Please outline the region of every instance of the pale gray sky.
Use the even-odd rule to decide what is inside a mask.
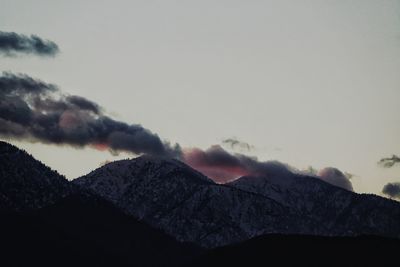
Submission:
[[[28,34],[32,33],[54,41],[60,46],[61,54],[54,58],[22,57],[12,58],[0,57],[0,71],[7,70],[24,73],[59,85],[64,92],[84,96],[101,104],[116,118],[132,123],[139,123],[168,140],[187,146],[207,147],[229,137],[235,136],[255,146],[256,150],[249,153],[263,160],[276,159],[299,168],[332,166],[357,175],[352,181],[355,191],[379,193],[386,182],[400,181],[400,168],[382,169],[375,164],[382,157],[400,152],[400,1],[375,0],[343,1],[309,1],[303,0],[277,1],[168,1],[80,1],[0,0],[0,30]],[[14,142],[50,166],[71,178],[81,175],[98,166],[101,161],[115,159],[107,152],[100,152],[92,149],[76,150],[72,148]]]

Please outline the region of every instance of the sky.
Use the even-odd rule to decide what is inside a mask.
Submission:
[[[256,156],[261,160],[277,160],[300,169],[334,167],[354,175],[351,181],[356,192],[380,193],[384,185],[390,182],[400,182],[400,167],[382,168],[377,163],[381,158],[400,153],[400,74],[400,1],[375,0],[343,1],[315,1],[307,0],[279,1],[207,1],[82,1],[0,0],[0,31],[33,34],[54,41],[61,51],[56,57],[18,56],[0,58],[0,70],[28,74],[49,83],[57,84],[63,92],[84,97],[98,103],[110,117],[125,122],[139,124],[157,134],[163,139],[187,147],[207,148],[229,138],[234,138],[250,144],[252,148],[243,152],[250,156]],[[11,140],[13,144],[25,149],[40,160],[71,179],[86,174],[107,160],[131,157],[127,152],[116,155],[88,147],[81,149]]]

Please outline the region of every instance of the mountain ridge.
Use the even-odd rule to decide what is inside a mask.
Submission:
[[[159,158],[154,163],[154,157],[139,158],[127,160],[123,169],[113,170],[116,165],[104,166],[72,182],[107,198],[127,213],[160,229],[182,241],[193,242],[207,248],[221,246],[246,240],[258,235],[270,233],[352,236],[366,234],[400,237],[400,228],[397,223],[400,219],[400,204],[383,198],[358,194],[329,184],[316,178],[293,173],[289,173],[284,177],[273,176],[267,177],[243,177],[226,184],[218,184],[203,176],[184,164],[176,165]],[[118,172],[119,178],[129,181],[122,194],[115,189],[109,198],[110,185],[117,186],[114,174]],[[146,172],[136,169],[136,162],[146,161]],[[261,181],[255,184],[243,181],[254,179]],[[108,175],[103,169],[108,167]],[[265,185],[260,187],[261,182]]]

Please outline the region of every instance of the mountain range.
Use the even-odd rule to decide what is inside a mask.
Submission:
[[[275,233],[338,236],[376,235],[400,238],[400,203],[377,196],[354,193],[332,185],[315,178],[288,172],[285,176],[251,177],[246,176],[227,184],[218,184],[184,164],[176,160],[155,158],[146,155],[135,159],[112,162],[72,182],[112,202],[126,213],[164,231],[181,241],[192,242],[206,248],[211,248],[243,241],[261,235]]]
[[[267,253],[270,259],[280,257],[282,263],[296,263],[296,258],[284,258],[286,254],[297,255],[297,263],[322,263],[323,248],[329,248],[329,252],[342,251],[344,247],[352,248],[355,256],[357,251],[370,252],[354,258],[354,263],[369,262],[395,263],[392,253],[400,248],[400,203],[392,200],[369,194],[358,194],[329,184],[316,178],[290,172],[266,176],[246,176],[225,184],[218,184],[180,161],[168,158],[146,156],[109,163],[79,178],[69,181],[25,152],[5,142],[0,142],[0,248],[3,264],[20,266],[35,263],[44,265],[75,266],[93,265],[112,266],[122,265],[143,266],[209,265],[216,262],[235,263],[234,259],[245,262],[248,257],[260,259]],[[334,257],[344,262],[346,253]],[[308,257],[310,250],[314,250],[313,257]]]

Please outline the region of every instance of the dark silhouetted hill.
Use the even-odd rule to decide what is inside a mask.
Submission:
[[[1,217],[0,224],[0,266],[139,266],[175,266],[199,254],[201,250],[193,245],[181,243],[161,232],[122,213],[111,204],[106,201],[89,196],[77,194],[69,196],[50,206],[39,210],[21,213],[14,212]]]
[[[392,239],[370,236],[348,237],[326,237],[295,235],[284,235],[274,234],[259,237],[237,244],[219,248],[212,250],[190,262],[185,266],[399,266],[398,252],[400,251],[400,241],[396,239]]]

